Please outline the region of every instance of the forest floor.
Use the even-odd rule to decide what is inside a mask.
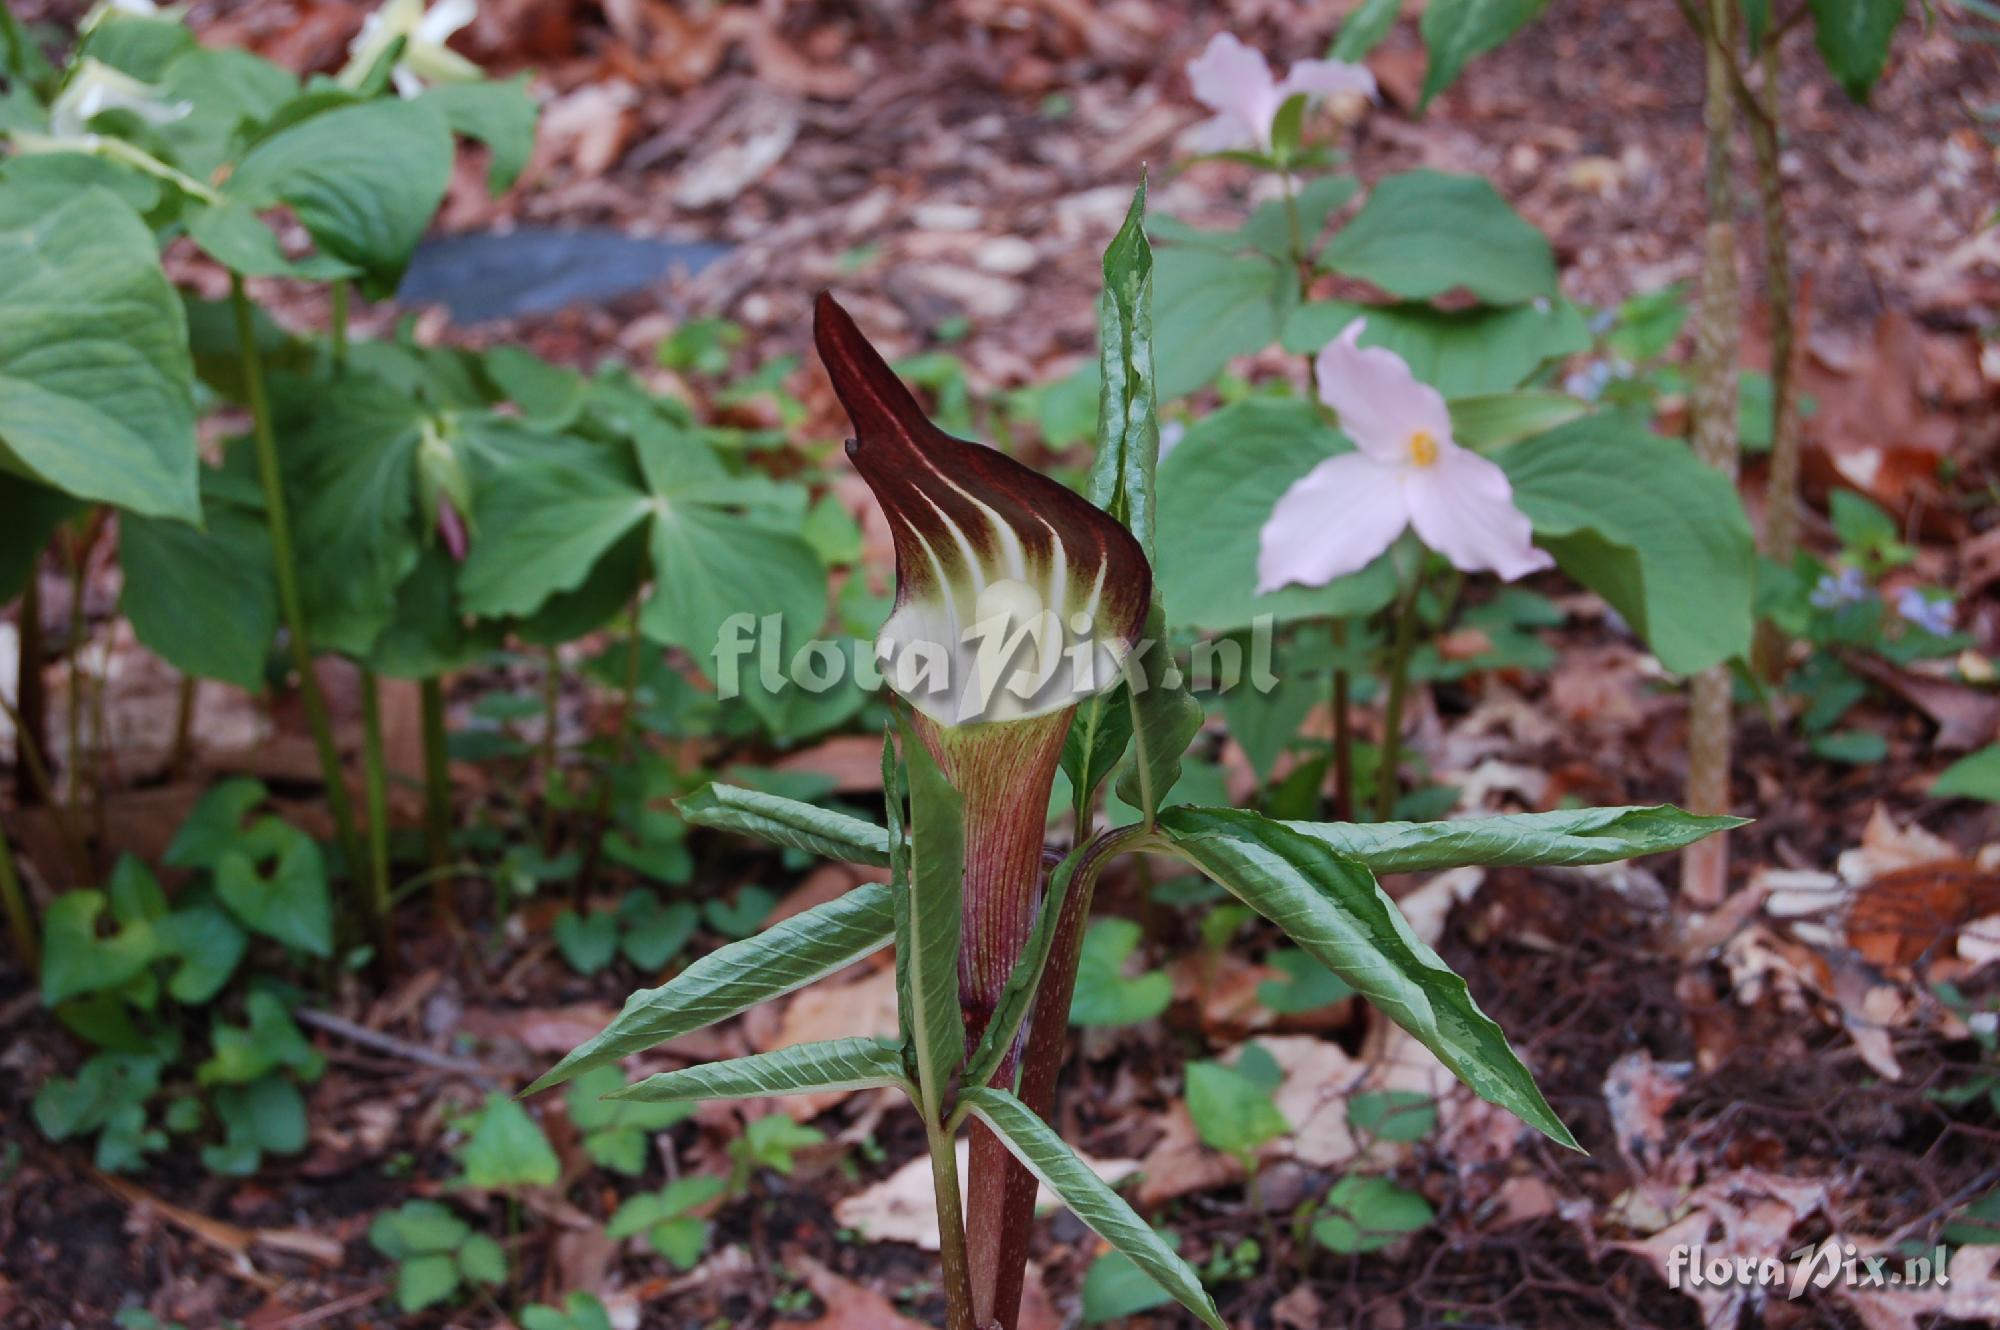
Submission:
[[[1885,666],[1860,716],[1888,742],[1880,761],[1831,763],[1756,704],[1742,709],[1732,896],[1707,916],[1678,906],[1671,857],[1585,872],[1498,870],[1385,882],[1514,1041],[1589,1154],[1565,1154],[1411,1062],[1393,1029],[1355,1001],[1281,1018],[1255,1001],[1269,938],[1250,929],[1220,953],[1202,950],[1197,919],[1153,908],[1138,874],[1107,881],[1102,908],[1145,918],[1150,955],[1173,956],[1174,1003],[1157,1021],[1078,1037],[1056,1125],[1091,1158],[1143,1172],[1136,1194],[1199,1262],[1247,1236],[1267,1244],[1262,1265],[1217,1289],[1232,1326],[1908,1326],[2000,1324],[2000,1247],[1976,1248],[1946,1290],[1670,1291],[1664,1271],[1671,1242],[1704,1241],[1717,1256],[1848,1240],[1867,1253],[1932,1242],[1944,1220],[2000,1183],[2000,1115],[1960,1093],[2000,1067],[1934,985],[1954,979],[1975,1006],[2000,991],[1999,939],[1972,926],[2000,914],[2000,809],[1926,794],[1949,759],[1994,740],[2000,699],[1940,677]],[[804,353],[811,296],[831,285],[897,353],[950,346],[980,400],[1066,373],[1092,350],[1098,258],[1148,162],[1157,210],[1200,224],[1241,215],[1248,177],[1227,163],[1175,169],[1175,138],[1199,118],[1181,68],[1222,27],[1284,59],[1320,54],[1346,4],[962,3],[751,7],[487,0],[465,48],[495,70],[534,69],[546,116],[534,163],[509,195],[489,199],[478,160],[461,163],[444,228],[596,223],[735,247],[701,275],[603,306],[466,328],[419,310],[418,336],[483,345],[514,340],[570,365],[628,361],[664,390],[700,395],[654,362],[656,344],[690,317],[727,317],[748,331],[737,365]],[[369,1221],[408,1196],[449,1192],[451,1120],[493,1087],[513,1089],[600,1026],[642,976],[623,963],[583,979],[554,955],[551,903],[411,940],[400,973],[341,977],[312,1035],[332,1064],[310,1095],[312,1143],[247,1180],[216,1178],[182,1157],[115,1180],[33,1130],[27,1100],[74,1053],[19,971],[0,969],[0,1325],[96,1328],[134,1299],[189,1328],[505,1324],[496,1304],[390,1320]],[[1907,22],[1872,107],[1852,107],[1810,59],[1789,61],[1785,176],[1808,294],[1807,544],[1831,549],[1824,497],[1836,485],[1865,491],[1900,521],[1916,580],[1953,589],[1979,658],[2000,653],[2000,346],[1980,339],[2000,315],[2000,167],[1970,108],[2000,100],[2000,49],[1958,39],[1951,6],[1927,28]],[[1701,241],[1699,55],[1674,5],[1562,0],[1416,117],[1423,54],[1407,17],[1371,60],[1385,99],[1351,128],[1354,169],[1365,180],[1418,165],[1484,174],[1554,242],[1568,296],[1601,307],[1693,277]],[[908,1243],[906,1164],[922,1155],[921,1132],[885,1094],[815,1098],[810,1119],[828,1138],[720,1209],[710,1259],[687,1276],[602,1235],[615,1195],[531,1190],[515,1253],[530,1299],[594,1288],[624,1324],[851,1330],[940,1322],[934,1256]],[[1552,671],[1491,673],[1424,690],[1414,732],[1432,770],[1472,773],[1474,808],[1676,801],[1684,775],[1685,702],[1590,597],[1567,596]],[[198,771],[163,776],[173,681],[114,627],[115,586],[92,585],[84,610],[121,664],[107,700],[124,765],[106,798],[109,845],[157,856],[200,788],[223,773],[259,774],[307,813],[317,780],[302,726],[204,688]],[[1293,1135],[1247,1187],[1238,1165],[1197,1145],[1178,1096],[1183,1063],[1257,1038],[1280,1063]],[[809,993],[661,1050],[658,1067],[894,1023],[891,970],[866,963]],[[1359,1161],[1425,1196],[1436,1221],[1381,1251],[1341,1258],[1293,1239],[1290,1214]],[[206,41],[245,43],[302,71],[337,64],[360,13],[345,2],[205,6]],[[1438,1093],[1438,1128],[1414,1143],[1361,1142],[1313,1088],[1372,1060],[1384,1086]],[[727,837],[697,840],[697,895],[763,882],[794,912],[853,881],[846,868],[799,874]],[[1070,1324],[1095,1240],[1062,1215],[1040,1225],[1025,1328]],[[662,1157],[681,1172],[722,1171],[749,1107],[717,1105],[671,1130]],[[732,754],[822,773],[865,801],[873,741],[847,738],[796,755]],[[812,438],[844,428],[824,381],[806,367],[786,378]],[[467,764],[454,773],[468,820],[504,805],[509,774]],[[608,706],[576,683],[564,699],[570,740],[606,730]],[[413,768],[414,701],[391,695],[392,762]],[[504,672],[456,683],[455,718],[483,693],[525,686]],[[1761,291],[1754,201],[1744,201],[1745,291]],[[574,1131],[547,1115],[568,1179],[584,1169]],[[303,324],[325,313],[274,284],[270,303]],[[364,309],[356,327],[381,335],[407,310]],[[703,406],[756,420],[776,409],[756,400]],[[352,681],[330,669],[337,712],[353,717]],[[464,883],[458,903],[476,921],[486,890]],[[466,1202],[500,1231],[498,1198]],[[1128,1324],[1182,1324],[1169,1309]]]

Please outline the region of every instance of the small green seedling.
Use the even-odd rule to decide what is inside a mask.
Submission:
[[[520,1316],[521,1330],[611,1330],[611,1322],[603,1303],[593,1294],[583,1291],[574,1291],[569,1294],[560,1309],[546,1304],[535,1304],[524,1309]]]
[[[628,1082],[617,1066],[604,1066],[582,1075],[565,1092],[570,1119],[581,1135],[583,1149],[598,1165],[628,1176],[638,1176],[643,1170],[648,1134],[662,1131],[691,1116],[698,1105],[691,1101],[651,1103],[634,1100],[606,1100],[602,1096],[625,1087]]]
[[[430,1200],[414,1200],[377,1217],[369,1228],[370,1245],[397,1264],[396,1299],[403,1312],[414,1312],[450,1299],[464,1284],[498,1285],[507,1279],[505,1250],[491,1238],[475,1232],[446,1206]]]
[[[757,1168],[767,1168],[781,1175],[790,1176],[795,1168],[794,1151],[824,1143],[826,1135],[814,1128],[800,1124],[787,1115],[776,1113],[750,1120],[741,1136],[730,1143],[729,1150],[734,1165],[729,1190],[738,1195],[746,1189],[751,1176]]]
[[[1311,1226],[1312,1237],[1322,1246],[1339,1254],[1356,1254],[1379,1250],[1430,1224],[1435,1216],[1430,1204],[1418,1193],[1402,1188],[1386,1177],[1349,1173],[1341,1178],[1324,1198],[1319,1216]]]
[[[1357,1132],[1381,1142],[1407,1143],[1426,1137],[1437,1125],[1437,1113],[1434,1100],[1420,1092],[1391,1090],[1354,1095],[1348,1105],[1348,1123]]]
[[[492,1092],[481,1109],[462,1124],[469,1135],[457,1152],[465,1171],[459,1184],[474,1189],[503,1191],[522,1186],[553,1186],[559,1177],[560,1164],[543,1131],[520,1103],[502,1093]]]
[[[582,914],[567,908],[554,921],[553,934],[558,948],[571,969],[589,976],[603,970],[620,954],[641,970],[658,970],[682,950],[694,934],[699,914],[690,902],[663,903],[650,890],[629,891],[615,910],[597,910]]]
[[[614,1240],[643,1235],[651,1249],[684,1271],[696,1265],[708,1242],[712,1227],[707,1220],[691,1213],[706,1208],[724,1194],[728,1184],[720,1177],[694,1176],[676,1180],[658,1192],[636,1195],[625,1201],[611,1219],[605,1232]]]

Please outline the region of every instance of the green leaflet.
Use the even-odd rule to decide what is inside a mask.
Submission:
[[[618,1016],[604,1029],[562,1059],[523,1093],[533,1093],[563,1082],[580,1073],[737,1014],[751,1006],[808,985],[887,945],[892,935],[893,891],[886,885],[869,882],[836,899],[784,920],[759,935],[724,946],[695,962],[666,985],[633,993]]]
[[[1562,1145],[1577,1149],[1573,1136],[1551,1109],[1498,1026],[1473,1003],[1465,984],[1411,928],[1365,867],[1320,841],[1246,811],[1181,807],[1164,811],[1159,824],[1176,852],[1280,927],[1297,943],[1427,1046],[1478,1095],[1509,1110]]]
[[[1137,652],[1125,662],[1126,684],[1122,694],[1130,711],[1133,746],[1131,764],[1116,786],[1119,797],[1138,810],[1149,824],[1180,777],[1182,756],[1204,721],[1202,706],[1186,688],[1186,680],[1172,659],[1166,635],[1165,614],[1157,598],[1150,610],[1142,640],[1143,655]]]
[[[1713,833],[1744,824],[1745,818],[1693,815],[1670,805],[1596,808],[1427,822],[1339,823],[1286,822],[1282,825],[1322,843],[1376,873],[1427,871],[1470,865],[1495,866],[1599,864],[1681,848]]]
[[[899,1085],[908,1088],[900,1052],[895,1044],[867,1038],[846,1038],[798,1045],[660,1074],[605,1095],[605,1099],[659,1103],[692,1100],[776,1096]]]
[[[852,816],[764,792],[711,782],[675,803],[682,816],[692,824],[733,831],[836,860],[878,867],[889,865],[889,836],[883,828]]]
[[[1090,501],[1126,525],[1139,543],[1149,563],[1154,559],[1154,475],[1159,449],[1153,369],[1152,252],[1144,230],[1146,186],[1142,180],[1122,226],[1102,256],[1104,286],[1099,308],[1101,386],[1096,450],[1086,495]]]
[[[961,1103],[993,1130],[1025,1167],[1056,1193],[1079,1219],[1133,1262],[1214,1330],[1227,1329],[1195,1272],[1127,1203],[1072,1152],[1056,1133],[1013,1095],[989,1087],[966,1090]]]

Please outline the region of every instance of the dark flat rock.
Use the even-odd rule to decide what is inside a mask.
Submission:
[[[730,251],[725,245],[639,237],[601,228],[571,229],[524,228],[502,233],[481,233],[428,240],[417,249],[397,295],[409,303],[444,303],[455,321],[466,323],[525,314],[547,313],[573,305],[603,302],[652,287],[672,273],[695,274]]]

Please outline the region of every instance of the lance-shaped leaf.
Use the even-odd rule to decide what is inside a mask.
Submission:
[[[655,1103],[731,1098],[765,1097],[907,1085],[902,1058],[895,1044],[867,1038],[847,1038],[807,1043],[656,1075],[603,1096],[608,1100],[633,1100]]]
[[[1123,694],[1130,713],[1130,728],[1134,739],[1132,763],[1118,783],[1118,794],[1150,823],[1181,776],[1181,758],[1204,721],[1204,712],[1173,660],[1166,641],[1164,612],[1156,601],[1148,618],[1147,640],[1140,654],[1126,662],[1127,687]]]
[[[976,1088],[965,1092],[962,1103],[991,1128],[1029,1171],[1056,1193],[1079,1219],[1130,1260],[1214,1330],[1227,1329],[1195,1271],[1035,1114],[1013,1095],[991,1088]]]
[[[882,867],[889,866],[890,838],[885,829],[859,818],[764,792],[713,782],[676,802],[676,809],[692,824],[738,832],[783,846],[855,864]]]
[[[1181,807],[1163,810],[1158,821],[1174,852],[1238,896],[1414,1036],[1481,1097],[1506,1108],[1559,1143],[1576,1149],[1575,1140],[1551,1109],[1498,1026],[1475,1005],[1464,982],[1414,932],[1365,867],[1318,840],[1248,811]]]
[[[1101,387],[1096,451],[1088,489],[1089,500],[1129,527],[1149,561],[1154,555],[1154,476],[1159,449],[1153,365],[1152,290],[1153,254],[1145,233],[1146,185],[1141,181],[1123,225],[1106,250],[1102,262],[1104,284],[1099,313]]]
[[[1691,814],[1669,805],[1584,809],[1427,822],[1339,823],[1288,822],[1283,825],[1321,842],[1377,873],[1428,871],[1464,866],[1574,866],[1605,863],[1682,848],[1715,832],[1746,824],[1743,818]]]
[[[1139,637],[1151,596],[1151,572],[1139,543],[1122,526],[1079,495],[990,448],[953,438],[938,429],[839,305],[823,294],[816,307],[815,344],[857,432],[848,453],[888,516],[897,554],[896,606],[876,639],[889,687],[935,721],[947,726],[1050,715],[1117,685],[1121,664]]]
[[[678,1036],[728,1018],[756,1004],[799,989],[879,950],[891,940],[894,911],[892,889],[885,884],[869,883],[783,921],[753,937],[723,947],[698,960],[664,986],[634,993],[608,1026],[565,1057],[524,1092],[533,1093]]]

